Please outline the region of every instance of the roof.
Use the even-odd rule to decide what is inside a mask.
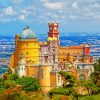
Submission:
[[[22,32],[19,37],[21,39],[32,39],[36,38],[36,36],[34,32],[28,27],[26,28],[22,31]]]

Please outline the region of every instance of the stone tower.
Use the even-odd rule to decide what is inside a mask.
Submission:
[[[59,40],[59,36],[58,27],[58,20],[56,23],[52,22],[51,24],[49,21],[48,26],[49,28],[48,37],[52,37],[50,38],[56,37],[57,39],[58,40]]]

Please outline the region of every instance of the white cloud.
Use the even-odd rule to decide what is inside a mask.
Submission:
[[[75,3],[72,3],[72,7],[74,8],[78,8],[78,6],[77,2],[73,2]]]
[[[25,20],[25,16],[23,15],[21,15],[18,17],[19,19],[24,21]]]
[[[9,0],[10,2],[15,3],[20,3],[24,0]]]
[[[46,8],[50,9],[55,10],[63,9],[65,6],[64,2],[50,2],[47,0],[43,0],[41,1],[45,4],[43,4]]]
[[[44,2],[45,3],[49,2],[49,0],[40,0],[40,2]]]
[[[3,9],[4,10],[4,14],[9,15],[14,15],[15,13],[15,12],[11,6],[8,7]]]
[[[67,21],[88,21],[86,20],[95,21],[100,21],[99,14],[100,16],[100,1],[98,0],[8,0],[10,5],[6,6],[6,8],[4,7],[0,9],[0,22],[14,21],[19,20],[24,22],[28,21],[30,22],[34,21],[41,22],[48,22],[48,20],[59,20],[63,23]]]

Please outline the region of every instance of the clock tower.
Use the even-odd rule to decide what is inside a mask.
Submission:
[[[48,37],[54,38],[54,37],[58,39],[56,40],[59,40],[59,36],[58,27],[58,20],[55,24],[54,22],[54,20],[51,24],[49,21],[48,26],[49,28]]]

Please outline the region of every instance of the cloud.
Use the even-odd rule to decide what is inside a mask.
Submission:
[[[65,6],[63,2],[57,2],[53,3],[49,2],[45,2],[44,5],[45,7],[49,9],[56,10],[63,9]]]
[[[4,14],[8,15],[12,15],[16,13],[15,12],[11,6],[8,7],[3,9],[4,10]]]
[[[15,3],[20,3],[24,0],[8,0],[11,2],[17,4]]]
[[[78,8],[78,6],[77,2],[73,2],[75,3],[72,3],[72,7],[74,8]]]
[[[25,16],[23,15],[21,15],[17,18],[24,21],[25,20]]]
[[[9,1],[9,5],[5,7],[1,7],[0,10],[0,22],[19,21],[27,22],[25,21],[33,22],[35,22],[34,21],[39,23],[48,22],[50,20],[58,20],[62,23],[72,22],[82,21],[100,21],[100,0],[7,0]],[[2,5],[4,5],[3,3]]]

